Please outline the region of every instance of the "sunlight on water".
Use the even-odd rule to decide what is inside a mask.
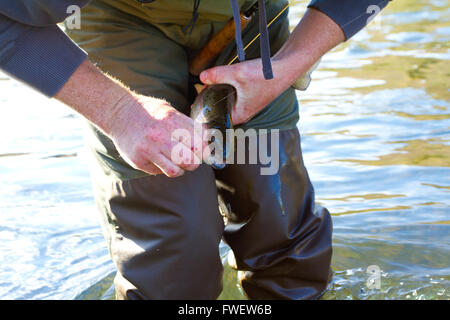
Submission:
[[[333,279],[323,299],[450,299],[450,105],[449,80],[450,6],[447,0],[396,0],[368,27],[351,40],[325,56],[308,91],[297,94],[301,103],[300,122],[304,158],[316,191],[317,201],[332,211],[334,223]],[[114,272],[101,231],[92,196],[85,150],[83,146],[83,121],[69,109],[45,98],[0,73],[0,102],[5,116],[0,118],[0,246],[0,299],[111,299],[114,294],[112,283]],[[226,266],[224,277],[225,287],[221,299],[243,298],[233,270]],[[380,288],[367,287],[369,265],[380,268]],[[303,14],[307,1],[297,1],[290,13],[292,24]],[[222,247],[222,254],[226,261],[226,248]]]
[[[315,187],[318,202],[328,207],[334,216],[334,249],[333,262],[334,278],[324,299],[448,299],[450,279],[450,240],[448,224],[442,223],[449,220],[450,153],[449,70],[449,7],[447,2],[415,1],[414,6],[409,1],[394,1],[379,19],[347,43],[325,56],[309,90],[298,95],[302,103],[300,125],[305,161]],[[366,282],[370,276],[366,271],[371,264],[381,268],[381,289],[368,289]]]

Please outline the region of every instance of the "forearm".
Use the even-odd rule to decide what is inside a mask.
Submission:
[[[327,52],[345,40],[345,36],[343,31],[340,26],[325,14],[315,9],[308,9],[306,13],[300,22],[293,31],[288,40],[273,58],[275,69],[279,79],[289,85],[306,72]]]
[[[194,132],[194,124],[192,119],[177,111],[164,100],[140,95],[133,92],[116,80],[106,75],[88,61],[85,61],[73,74],[57,94],[55,98],[71,107],[93,123],[111,138],[123,159],[129,163],[133,168],[141,170],[153,175],[163,173],[170,177],[175,177],[183,174],[184,170],[195,170],[201,162],[202,152],[206,146],[198,132]],[[178,144],[181,142],[173,139],[173,133],[176,128],[188,133],[189,139],[183,139],[181,148]],[[183,149],[182,155],[172,159],[174,147]]]
[[[130,90],[120,83],[104,74],[87,59],[73,74],[58,93],[55,96],[56,99],[71,107],[98,127],[107,134],[111,134],[114,122],[118,122],[120,115],[120,110],[124,104],[131,104],[134,99],[134,95]]]

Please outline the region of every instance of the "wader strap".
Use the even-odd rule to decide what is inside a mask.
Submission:
[[[266,18],[266,13],[264,0],[258,0],[259,10],[259,28],[261,36],[260,39],[260,46],[263,69],[264,76],[266,80],[273,79],[273,74],[270,56],[270,47],[268,31],[267,23]]]
[[[188,35],[189,33],[189,36],[192,32],[196,22],[197,22],[199,16],[198,11],[199,6],[200,4],[200,0],[194,0],[193,12],[193,16],[191,20],[188,25],[183,28],[183,31],[185,34],[188,29],[189,29]]]
[[[237,49],[239,61],[241,61],[241,62],[245,60],[245,53],[242,38],[241,25],[241,21],[239,9],[238,0],[230,0],[232,8],[233,15],[235,26],[235,38]]]

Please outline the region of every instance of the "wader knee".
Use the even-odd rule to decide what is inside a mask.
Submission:
[[[109,244],[110,253],[118,271],[115,281],[117,297],[127,299],[217,299],[222,289],[222,275],[223,269],[219,252],[219,246],[224,227],[222,217],[218,210],[217,196],[212,168],[202,164],[195,172],[187,172],[182,177],[170,179],[164,176],[152,176],[124,181],[113,181],[110,189],[104,197],[103,225]]]

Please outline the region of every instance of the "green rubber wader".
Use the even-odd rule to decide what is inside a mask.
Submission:
[[[217,299],[222,289],[222,265],[219,253],[219,243],[222,238],[233,250],[237,268],[243,271],[242,286],[247,296],[252,299],[311,299],[319,297],[325,290],[328,282],[332,249],[331,243],[332,225],[328,211],[314,204],[314,191],[303,163],[298,130],[298,103],[293,89],[289,89],[246,124],[242,128],[269,129],[280,129],[279,168],[275,175],[260,175],[261,164],[233,164],[218,172],[206,165],[172,180],[162,175],[150,176],[129,166],[120,156],[111,140],[90,124],[87,141],[94,155],[91,168],[96,202],[102,216],[102,226],[110,253],[118,271],[115,280],[117,299]],[[142,6],[131,0],[93,0],[82,12],[82,26],[80,30],[67,30],[69,36],[88,52],[91,60],[101,68],[141,94],[164,98],[180,111],[188,115],[193,96],[188,73],[188,59],[207,42],[210,36],[220,29],[232,15],[229,0],[202,0],[199,10],[200,17],[190,35],[182,32],[192,16],[192,1],[178,1],[163,0]],[[289,35],[289,23],[285,12],[269,29],[272,53],[277,52]],[[258,32],[258,18],[256,17],[243,32],[243,42],[248,43]],[[267,19],[272,19],[287,2],[272,0],[267,2]],[[226,64],[237,52],[233,43],[215,60],[214,65]],[[247,59],[259,58],[259,46],[257,42],[247,50]],[[218,197],[227,204],[226,225],[219,209]],[[249,3],[241,0],[243,6]]]

